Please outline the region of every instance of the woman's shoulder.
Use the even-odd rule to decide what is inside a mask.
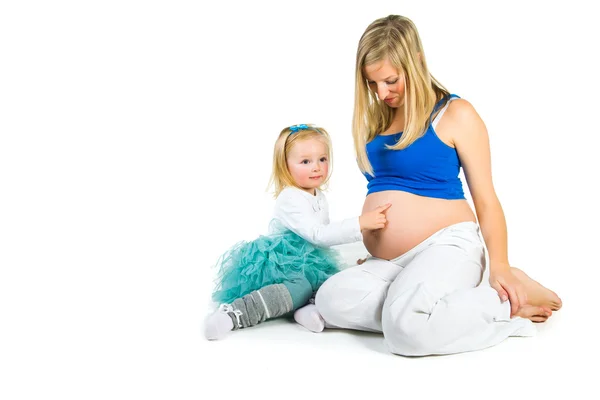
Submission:
[[[461,98],[452,100],[436,128],[436,132],[441,140],[453,147],[457,147],[462,142],[469,141],[480,133],[486,131],[483,121],[471,103],[464,99]]]
[[[461,98],[456,98],[451,101],[448,106],[447,110],[445,111],[444,118],[449,122],[460,125],[472,123],[480,118],[477,112],[472,104],[468,100]]]

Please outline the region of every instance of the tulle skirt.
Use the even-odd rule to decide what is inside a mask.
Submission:
[[[213,293],[212,300],[221,303],[230,303],[234,300],[270,284],[282,283],[295,278],[304,277],[311,284],[313,291],[317,290],[327,278],[339,271],[340,260],[338,252],[331,249],[319,247],[312,244],[289,230],[260,237],[253,241],[248,242],[244,241],[238,243],[218,259],[217,266],[218,270],[216,287]]]

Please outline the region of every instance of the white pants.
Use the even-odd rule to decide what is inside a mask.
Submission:
[[[328,327],[383,332],[386,344],[392,353],[409,356],[457,353],[476,350],[495,345],[510,336],[532,336],[536,331],[531,321],[517,317],[510,319],[510,305],[508,301],[502,303],[496,291],[485,281],[479,286],[485,267],[485,252],[477,223],[464,222],[442,229],[400,257],[389,261],[372,257],[361,265],[344,270],[328,279],[317,292],[315,302]]]

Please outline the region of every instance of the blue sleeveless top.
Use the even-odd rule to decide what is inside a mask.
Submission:
[[[465,199],[462,183],[458,176],[460,171],[461,165],[456,149],[445,144],[437,135],[431,121],[428,128],[423,136],[404,149],[400,150],[393,150],[386,148],[386,145],[395,145],[401,137],[402,132],[390,135],[378,135],[366,145],[367,156],[373,168],[374,176],[364,173],[368,181],[368,194],[389,190],[395,190],[409,192],[421,196],[445,199]],[[434,108],[432,115],[437,111],[445,99],[441,99]],[[452,94],[449,99],[460,97]]]

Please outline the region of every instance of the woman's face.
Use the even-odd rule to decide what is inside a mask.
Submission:
[[[379,100],[384,102],[389,106],[393,108],[398,108],[404,105],[405,89],[404,75],[393,66],[387,58],[364,67],[364,73],[367,78],[369,87],[372,91],[376,93]]]

